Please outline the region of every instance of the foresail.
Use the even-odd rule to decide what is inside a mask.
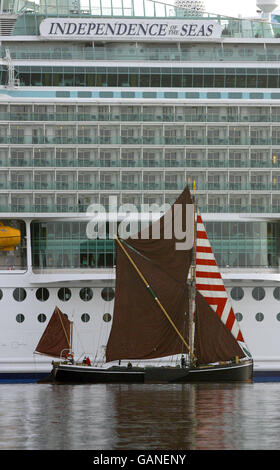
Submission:
[[[238,341],[244,342],[243,336],[231,305],[218,267],[200,214],[198,211],[197,216],[196,249],[196,290],[204,297],[207,302],[217,314],[221,320],[232,334]]]
[[[244,358],[245,354],[234,337],[209,304],[203,295],[196,291],[195,334],[195,356],[198,364],[206,364],[224,361],[230,361],[235,357]]]
[[[65,357],[69,351],[70,347],[70,327],[71,323],[68,318],[66,314],[62,313],[58,307],[56,307],[42,336],[35,350],[35,353],[47,355],[53,357]]]

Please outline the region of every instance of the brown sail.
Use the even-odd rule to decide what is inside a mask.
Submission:
[[[65,357],[69,351],[70,347],[70,329],[71,323],[68,319],[67,315],[61,312],[58,307],[56,307],[42,336],[34,352],[54,357]]]
[[[195,333],[195,357],[197,358],[198,364],[206,364],[230,360],[236,356],[240,358],[246,357],[236,340],[228,329],[202,295],[196,291]]]
[[[116,271],[116,290],[113,323],[106,351],[106,362],[121,359],[147,359],[163,357],[175,354],[186,352],[186,347],[156,302],[151,292],[147,287],[120,246],[116,243],[117,266]],[[188,307],[188,300],[187,285],[177,281],[169,276],[156,265],[133,250],[125,244],[125,249],[133,261],[149,283],[153,291],[167,311],[179,332],[186,338],[186,311]]]
[[[157,221],[152,224],[145,230],[138,234],[138,239],[131,237],[126,240],[129,245],[146,257],[158,266],[170,276],[177,280],[186,282],[191,261],[192,250],[180,250],[176,249],[176,244],[178,240],[175,233],[175,224],[179,222],[182,228],[182,232],[185,232],[191,221],[186,219],[186,205],[193,203],[191,195],[188,186],[185,189],[167,212]],[[182,216],[179,221],[176,221],[174,209],[175,205],[182,207]],[[166,237],[166,220],[171,226],[171,238]],[[153,233],[159,233],[159,238],[153,238]],[[154,229],[158,227],[158,231]]]

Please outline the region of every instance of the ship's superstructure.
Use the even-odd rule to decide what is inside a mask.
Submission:
[[[0,111],[0,219],[4,226],[20,232],[20,240],[10,251],[0,247],[1,305],[0,326],[0,378],[6,373],[40,372],[49,370],[50,359],[33,357],[33,351],[56,305],[73,320],[76,327],[76,354],[98,351],[96,357],[101,360],[111,325],[114,299],[114,250],[110,229],[97,239],[88,237],[89,205],[98,204],[108,210],[112,200],[117,208],[129,203],[137,210],[171,204],[186,185],[196,183],[196,199],[239,322],[258,370],[280,371],[280,275],[279,271],[280,241],[280,25],[263,19],[256,20],[231,18],[205,13],[201,4],[195,15],[181,1],[175,6],[149,0],[94,1],[58,0],[25,1],[2,0],[0,16],[1,63]]]

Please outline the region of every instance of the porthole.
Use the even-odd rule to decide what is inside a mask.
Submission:
[[[242,313],[238,312],[236,312],[235,315],[237,321],[240,322],[243,320],[243,317]]]
[[[81,315],[81,318],[82,322],[86,322],[85,323],[89,322],[90,318],[90,315],[87,313],[85,313]]]
[[[103,321],[106,322],[110,322],[112,318],[111,314],[107,313],[106,312],[103,316]]]
[[[264,299],[265,295],[265,292],[264,288],[260,287],[255,287],[252,291],[252,295],[254,299],[259,301]]]
[[[231,290],[231,296],[233,300],[241,300],[243,298],[244,294],[244,292],[242,288],[240,287],[233,287]]]
[[[23,314],[20,314],[16,315],[16,320],[18,323],[22,323],[25,319],[24,315]]]
[[[15,300],[20,302],[25,300],[26,296],[26,292],[24,288],[15,288],[13,292],[13,296]]]
[[[273,295],[276,300],[280,300],[280,287],[276,287],[273,292]]]
[[[276,318],[279,322],[280,320],[280,314],[279,312],[276,316]]]
[[[48,300],[49,296],[49,291],[48,289],[43,287],[44,288],[38,288],[36,292],[36,298],[40,301],[44,301]]]
[[[0,301],[2,299],[3,295],[3,293],[1,289],[0,290]]]
[[[87,287],[80,289],[80,298],[84,301],[90,301],[93,297],[93,290],[91,288]]]
[[[258,312],[255,316],[256,321],[260,322],[264,320],[264,314],[262,312]]]
[[[111,301],[114,297],[114,289],[110,287],[106,287],[102,289],[101,295],[103,299],[103,300],[107,301]]]
[[[58,292],[58,298],[63,301],[68,301],[71,297],[71,290],[68,288],[63,288],[65,287],[61,288],[60,288]]]
[[[43,323],[45,322],[47,317],[46,316],[45,314],[39,314],[37,317],[38,321],[42,323]]]

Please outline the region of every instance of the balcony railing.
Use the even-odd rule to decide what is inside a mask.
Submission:
[[[0,205],[0,213],[38,213],[82,213],[87,211],[89,205],[79,204],[60,204],[56,205],[52,204],[47,205],[43,204],[30,204],[12,204]],[[280,214],[280,205],[261,204],[259,205],[246,205],[242,206],[236,205],[226,205],[218,206],[216,205],[200,206],[200,212],[203,213],[255,213],[276,214]],[[135,206],[141,212],[141,206]],[[108,210],[107,206],[103,207]]]
[[[247,115],[246,113],[231,115],[225,113],[219,114],[206,114],[204,113],[190,114],[179,112],[172,112],[163,114],[159,112],[149,114],[140,112],[129,113],[125,113],[120,110],[119,112],[105,113],[83,113],[79,112],[67,113],[46,113],[30,112],[28,113],[0,112],[0,121],[47,122],[123,122],[122,121],[131,123],[140,122],[161,122],[202,123],[206,122],[213,123],[263,123],[261,122],[270,123],[280,122],[280,114],[272,114],[268,113]]]
[[[166,182],[162,181],[152,182],[141,181],[133,183],[121,182],[117,181],[105,182],[100,181],[83,183],[75,181],[62,182],[60,181],[39,182],[29,181],[0,181],[0,187],[1,191],[6,190],[31,190],[50,191],[55,190],[66,191],[70,190],[91,191],[109,190],[118,191],[130,190],[143,191],[180,191],[185,188],[186,182],[182,180],[181,182]],[[198,179],[196,182],[196,191],[262,191],[271,192],[280,190],[280,182],[246,182],[242,183],[224,182],[205,182]]]
[[[15,145],[91,145],[134,145],[183,146],[240,146],[263,146],[280,145],[280,137],[266,137],[258,138],[245,136],[241,137],[207,137],[202,135],[197,137],[188,137],[184,136],[168,137],[160,135],[147,137],[147,136],[124,137],[116,135],[112,136],[93,136],[81,137],[73,135],[68,137],[46,136],[35,137],[28,135],[18,137],[9,135],[0,137],[0,144]]]

